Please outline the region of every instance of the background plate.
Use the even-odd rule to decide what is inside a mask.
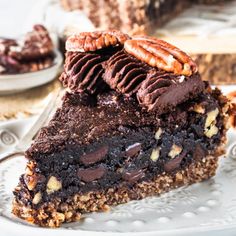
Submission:
[[[209,235],[209,233],[219,234],[223,230],[229,234],[235,235],[236,231],[236,193],[235,189],[236,177],[236,144],[234,143],[236,139],[236,131],[230,130],[228,134],[227,157],[221,159],[220,166],[216,176],[210,180],[187,187],[181,188],[158,197],[151,197],[138,201],[132,201],[126,204],[112,208],[110,212],[86,214],[82,221],[75,223],[65,224],[59,229],[44,229],[29,225],[13,216],[11,212],[12,191],[16,185],[20,174],[24,172],[25,165],[26,161],[23,157],[19,157],[0,164],[0,225],[1,233],[13,234],[22,230],[22,235],[26,236],[34,234],[34,236],[45,234],[48,235],[62,235],[68,233],[71,235],[78,235],[78,233],[83,233],[83,235],[118,235],[116,234],[128,235],[132,234],[139,235],[189,235],[193,235],[200,232]]]
[[[0,75],[0,95],[7,94],[9,94],[22,91],[31,88],[39,86],[47,83],[55,79],[59,72],[60,71],[63,59],[61,53],[57,50],[56,49],[55,54],[56,56],[54,60],[54,64],[50,67],[39,71],[26,73],[11,75]]]

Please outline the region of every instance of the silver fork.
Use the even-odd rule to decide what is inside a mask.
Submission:
[[[23,138],[19,140],[18,144],[10,151],[1,155],[0,156],[0,163],[7,160],[7,159],[12,158],[18,156],[24,155],[24,151],[29,147],[33,139],[36,135],[39,130],[48,120],[49,116],[56,107],[57,102],[60,98],[61,93],[59,92],[63,89],[59,88],[51,94],[53,96],[49,99],[48,103],[41,113],[37,119],[32,125],[30,129],[28,131],[23,137]]]

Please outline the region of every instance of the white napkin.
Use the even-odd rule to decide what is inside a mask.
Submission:
[[[0,0],[0,36],[3,37],[9,37],[13,38],[17,37],[22,34],[22,29],[25,22],[25,17],[31,10],[36,1],[34,0]]]
[[[89,31],[96,29],[89,19],[83,12],[78,10],[71,12],[67,12],[62,9],[58,0],[0,0],[0,37],[11,37],[15,38],[20,36],[31,30],[33,25],[39,23],[45,25],[52,34],[59,36],[63,36],[64,31],[71,29],[76,32]]]
[[[57,34],[55,35],[63,36],[64,32],[69,28],[73,28],[76,32],[89,31],[94,30],[94,26],[87,16],[81,11],[77,10],[76,11],[68,12],[64,11],[57,0],[39,0],[34,6],[27,19],[24,27],[24,31],[26,31],[33,27],[31,26],[36,23],[41,23],[47,27],[51,32]]]

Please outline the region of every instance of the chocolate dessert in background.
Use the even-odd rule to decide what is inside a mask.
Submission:
[[[199,66],[199,70],[204,78],[207,78],[211,84],[216,85],[236,85],[236,53],[224,53],[220,54],[216,53],[197,53],[192,55],[196,62]],[[236,41],[236,36],[235,39]]]
[[[32,72],[44,69],[49,67],[53,65],[53,61],[55,56],[54,53],[54,48],[53,43],[46,28],[41,25],[35,25],[32,31],[27,33],[23,38],[17,40],[13,39],[0,38],[0,74],[14,74],[21,73]]]
[[[157,27],[164,24],[170,19],[175,16],[189,5],[189,0],[183,0],[179,1],[175,0],[153,0],[149,1],[141,0],[128,0],[124,1],[114,0],[100,0],[96,1],[90,0],[85,1],[77,0],[60,0],[63,8],[68,11],[76,10],[80,10],[84,11],[95,27],[104,30],[109,29],[113,29],[117,28],[132,35],[135,34],[149,34],[153,32]]]
[[[99,1],[89,0],[85,1],[81,0],[60,0],[62,7],[67,11],[80,10],[84,12],[94,25],[97,28],[103,30],[119,28],[121,31],[131,34],[129,35],[140,34],[151,34],[155,31],[161,26],[165,24],[170,20],[187,8],[195,4],[208,4],[208,5],[226,2],[231,1],[215,0],[180,0],[152,0],[148,1],[144,0],[125,0],[121,1],[117,0],[97,0]]]
[[[198,65],[199,71],[203,78],[207,80],[214,85],[236,85],[236,49],[235,45],[236,37],[235,23],[236,9],[236,1],[216,1],[220,4],[202,5],[195,5],[192,7],[187,9],[165,25],[159,28],[156,33],[155,36],[171,43],[175,43],[177,46],[182,48],[191,55]]]
[[[193,40],[198,37],[203,37],[209,34],[210,36],[218,31],[218,25],[221,26],[221,29],[226,31],[226,37],[228,38],[227,33],[230,26],[232,25],[232,32],[236,30],[233,24],[236,11],[235,5],[236,1],[230,0],[186,0],[182,1],[172,0],[158,0],[146,1],[142,0],[136,1],[135,0],[129,1],[96,1],[90,0],[86,1],[78,0],[61,0],[61,5],[66,11],[79,10],[83,11],[89,18],[96,28],[104,30],[109,29],[118,28],[127,33],[132,34],[152,34],[158,37],[163,33],[166,41],[175,35],[182,36],[189,33],[189,35]],[[196,61],[199,66],[199,71],[206,80],[215,85],[236,84],[236,73],[235,66],[236,52],[231,53],[227,50],[220,53],[207,51],[199,53],[192,53],[191,48],[188,52]],[[166,28],[169,23],[175,22],[176,18],[180,18],[180,22],[172,27]],[[68,27],[65,32],[65,39],[74,31]],[[204,44],[211,44],[211,39],[206,38]],[[199,34],[193,31],[198,25],[200,29]],[[212,37],[218,37],[223,34],[220,33]],[[236,40],[236,35],[232,36],[228,35]],[[226,48],[228,44],[222,43]],[[189,15],[187,11],[191,12]],[[193,45],[193,51],[195,46]]]
[[[109,207],[169,191],[176,188],[205,180],[215,175],[219,158],[224,152],[229,111],[229,104],[227,99],[218,89],[212,90],[207,82],[202,80],[195,62],[184,52],[172,45],[162,40],[146,36],[139,36],[133,37],[116,30],[81,33],[70,37],[66,44],[66,59],[63,72],[60,79],[67,90],[62,100],[62,104],[57,110],[48,125],[42,128],[31,146],[24,154],[28,160],[26,171],[20,178],[18,186],[14,189],[13,214],[31,223],[46,227],[58,227],[64,222],[70,222],[80,220],[84,213],[89,212],[109,210]]]

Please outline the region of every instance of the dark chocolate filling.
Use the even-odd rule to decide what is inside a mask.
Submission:
[[[204,126],[206,119],[206,113],[220,107],[213,97],[208,94],[203,94],[193,101],[183,104],[170,114],[163,115],[152,124],[146,120],[147,124],[140,127],[133,125],[123,125],[116,123],[116,120],[111,121],[107,115],[105,121],[115,132],[111,131],[96,138],[96,133],[91,142],[79,142],[72,139],[72,132],[69,139],[63,144],[63,148],[56,151],[56,147],[40,153],[40,147],[35,144],[37,152],[33,154],[33,158],[37,161],[35,172],[40,178],[34,190],[30,191],[33,197],[39,191],[43,194],[41,202],[48,201],[56,196],[65,200],[70,196],[76,193],[84,194],[90,191],[96,191],[122,185],[132,187],[135,183],[143,181],[150,181],[157,176],[165,172],[171,173],[185,168],[193,162],[197,162],[208,154],[212,154],[221,141],[223,126],[223,119],[221,115],[218,115],[216,122],[219,132],[211,138],[204,136]],[[48,180],[52,175],[62,182],[62,189],[48,195],[45,188]],[[192,110],[192,105],[201,103],[205,110],[205,114],[199,114]],[[24,187],[26,188],[17,193],[17,198],[24,200],[24,191],[28,191],[26,186],[24,176],[20,179]],[[107,105],[107,101],[101,98],[95,106]],[[174,156],[170,154],[174,144],[179,148]],[[110,111],[118,109],[115,102],[110,105]],[[73,96],[67,100],[69,106],[73,106]],[[160,127],[162,131],[157,139],[155,134]],[[153,150],[158,150],[158,156],[152,157]],[[124,100],[117,100],[119,105],[123,104]],[[38,136],[44,137],[44,132]],[[129,111],[125,116],[130,117]],[[32,159],[31,152],[28,158]],[[94,107],[89,109],[94,111]],[[59,119],[56,114],[55,119]],[[48,131],[47,135],[51,132],[55,131]],[[45,141],[50,143],[50,139]],[[30,204],[28,201],[24,204]],[[131,110],[127,109],[126,112]]]

